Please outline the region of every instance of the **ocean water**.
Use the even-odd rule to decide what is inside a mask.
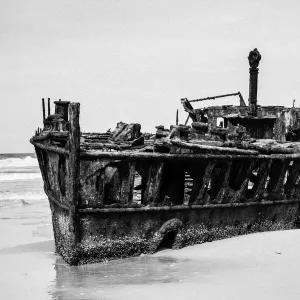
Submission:
[[[49,205],[45,194],[43,190],[43,183],[37,160],[35,154],[0,154],[0,231],[2,238],[0,241],[0,248],[9,247],[22,244],[53,239],[50,211]]]

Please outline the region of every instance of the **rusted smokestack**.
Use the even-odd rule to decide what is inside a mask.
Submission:
[[[253,51],[250,51],[248,58],[249,64],[250,66],[249,71],[250,75],[249,86],[249,101],[248,99],[249,105],[249,114],[255,116],[257,113],[257,91],[258,73],[259,69],[258,68],[259,63],[261,59],[261,56],[256,47]]]

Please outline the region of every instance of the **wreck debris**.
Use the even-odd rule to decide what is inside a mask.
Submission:
[[[79,124],[80,104],[66,101],[55,101],[55,113],[51,114],[49,97],[48,102],[48,117],[45,116],[45,104],[42,98],[44,128],[38,128],[31,140],[35,148],[44,183],[44,188],[50,202],[56,249],[69,264],[78,264],[132,256],[153,252],[163,245],[175,248],[202,242],[255,231],[292,228],[299,214],[300,200],[300,109],[277,106],[257,106],[257,87],[258,67],[261,56],[255,48],[249,55],[250,72],[249,95],[249,106],[245,105],[241,92],[192,100],[180,99],[188,117],[184,125],[179,124],[177,109],[175,124],[166,129],[163,125],[156,126],[156,134],[142,133],[140,124],[119,122],[114,130],[101,133],[81,132]],[[196,109],[190,103],[225,97],[226,96],[240,96],[240,105],[213,106]],[[193,121],[187,126],[189,117]]]
[[[191,102],[198,102],[208,100],[213,100],[226,97],[233,96],[239,96],[240,102],[240,106],[246,106],[246,105],[243,98],[241,93],[239,92],[236,93],[226,94],[221,95],[213,96],[202,98],[191,100],[189,100],[189,104]],[[185,98],[181,99],[184,100],[188,100]]]

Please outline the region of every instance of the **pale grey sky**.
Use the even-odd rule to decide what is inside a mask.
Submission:
[[[61,99],[81,103],[81,130],[86,131],[104,131],[115,126],[118,121],[141,123],[143,131],[154,131],[154,125],[174,125],[176,108],[180,108],[180,97],[194,98],[241,91],[246,101],[248,97],[248,52],[257,46],[262,55],[260,67],[258,100],[261,105],[292,105],[292,100],[296,97],[296,105],[300,106],[300,5],[298,1],[249,1],[237,0],[209,1],[117,0],[0,0],[0,89],[1,103],[0,132],[0,152],[34,152],[28,141],[38,126],[42,127],[41,98]],[[180,121],[184,122],[186,115],[181,108],[179,115]],[[238,99],[229,99],[225,103],[238,103]]]

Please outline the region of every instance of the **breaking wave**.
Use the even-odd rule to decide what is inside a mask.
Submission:
[[[18,155],[20,156],[0,156],[0,182],[25,180],[29,180],[40,179],[41,177],[37,159],[35,157],[28,155],[24,156]]]
[[[7,181],[25,180],[29,180],[38,179],[42,178],[40,173],[35,172],[33,173],[29,173],[25,172],[27,173],[0,173],[0,182]]]
[[[4,169],[9,168],[21,168],[38,167],[38,162],[36,158],[29,156],[27,156],[23,158],[18,157],[14,157],[2,159],[0,161],[0,170],[4,168]]]

